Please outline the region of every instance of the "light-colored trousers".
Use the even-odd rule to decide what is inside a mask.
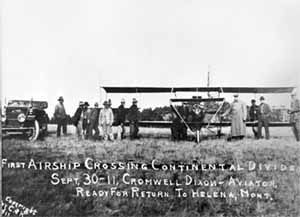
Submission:
[[[111,139],[109,140],[114,140],[112,128],[112,126],[108,124],[104,123],[101,125],[101,126],[104,140]]]
[[[79,139],[83,139],[83,125],[82,127],[83,123],[82,120],[79,120],[77,125],[76,128],[76,132]]]
[[[117,138],[118,140],[122,140],[124,136],[125,132],[125,128],[123,124],[121,126],[120,124],[117,128]]]

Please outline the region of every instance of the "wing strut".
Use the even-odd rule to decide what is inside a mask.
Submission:
[[[223,106],[225,102],[225,98],[224,98],[221,104],[214,115],[213,116],[209,121],[207,127],[206,125],[206,129],[209,129],[210,125],[215,118],[216,117]],[[221,93],[223,93],[223,89],[224,88],[220,87]],[[222,127],[221,125],[220,127]]]

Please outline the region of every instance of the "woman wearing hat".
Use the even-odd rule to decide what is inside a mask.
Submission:
[[[99,115],[99,123],[102,129],[104,140],[109,140],[107,139],[114,140],[113,135],[112,129],[112,125],[114,120],[114,116],[111,107],[110,109],[110,104],[106,101],[105,100],[103,104],[104,106],[103,110],[102,108]]]

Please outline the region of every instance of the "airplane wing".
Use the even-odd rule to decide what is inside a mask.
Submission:
[[[121,87],[103,86],[105,87],[101,87],[108,93],[161,93],[182,92],[214,92],[235,93],[291,93],[295,87]]]
[[[141,127],[160,128],[170,128],[172,124],[172,121],[139,121],[139,126]],[[293,125],[289,122],[270,122],[269,125],[271,127],[290,127]],[[228,127],[232,124],[229,122],[225,122],[219,123],[221,122],[218,122],[214,123],[210,123],[210,126],[213,127]],[[246,126],[248,127],[257,126],[257,122],[246,122]],[[195,122],[187,122],[188,125],[192,127],[197,125],[199,123]],[[205,127],[209,124],[207,123],[201,123],[202,127]],[[129,126],[129,122],[127,122],[126,121],[125,126]]]

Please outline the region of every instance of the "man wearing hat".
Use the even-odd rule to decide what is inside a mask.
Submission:
[[[290,115],[290,122],[292,125],[292,129],[295,137],[297,141],[300,141],[300,103],[298,98],[297,100],[296,92],[293,92],[291,95],[291,102],[290,109],[288,112]]]
[[[251,100],[251,105],[249,111],[249,115],[251,123],[252,122],[257,122],[258,120],[259,110],[259,106],[256,105],[256,100],[254,99]],[[258,136],[258,130],[256,126],[254,126],[253,125],[252,130],[254,134],[254,136],[257,140]]]
[[[246,134],[246,126],[245,124],[247,116],[247,111],[246,104],[240,100],[238,99],[239,95],[238,94],[234,94],[234,100],[231,104],[229,109],[222,115],[223,117],[229,114],[231,115],[231,137],[227,140],[236,139],[243,139]]]
[[[98,127],[99,123],[99,112],[100,112],[98,103],[97,102],[94,104],[94,108],[92,108],[89,114],[88,119],[89,124],[88,127],[88,139],[93,139],[91,138],[98,139],[99,137],[99,131]],[[95,131],[95,134],[93,134],[93,131]]]
[[[124,138],[125,130],[125,124],[126,114],[125,103],[125,99],[121,99],[121,104],[118,108],[118,111],[116,120],[118,127],[118,132],[119,130],[118,137],[119,139],[123,139]]]
[[[262,95],[260,98],[259,112],[258,119],[258,137],[259,139],[262,138],[262,127],[266,128],[265,129],[265,138],[268,139],[270,138],[269,128],[269,124],[271,116],[271,111],[270,107],[266,102],[265,104],[265,99]]]
[[[139,110],[137,106],[137,102],[139,102],[134,98],[133,97],[132,105],[129,109],[127,118],[129,122],[130,126],[130,139],[137,139],[138,137],[138,131],[139,131],[138,127],[139,119]]]
[[[59,103],[55,106],[54,117],[57,123],[57,137],[60,137],[61,133],[61,128],[63,128],[63,134],[66,135],[67,135],[67,128],[66,117],[66,113],[64,105],[64,100],[62,96],[60,96],[58,100]]]
[[[112,129],[112,125],[114,120],[114,117],[112,109],[111,109],[108,101],[104,101],[103,106],[104,104],[104,108],[102,109],[101,110],[99,116],[99,123],[102,129],[104,140],[109,140],[107,139],[114,140],[113,135]]]
[[[82,139],[83,137],[83,126],[82,128],[83,122],[83,112],[84,102],[80,101],[79,104],[79,106],[76,111],[72,119],[73,120],[73,124],[76,128],[76,132],[79,139]]]
[[[89,126],[88,118],[90,111],[89,107],[89,103],[87,102],[85,102],[83,106],[83,120],[82,124],[83,134],[83,138],[87,139],[88,135],[88,124]]]

